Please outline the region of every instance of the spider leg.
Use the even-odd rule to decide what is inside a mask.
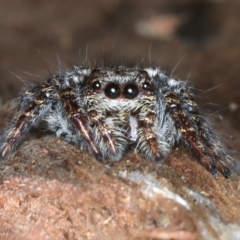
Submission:
[[[5,133],[1,144],[0,145],[0,159],[4,159],[13,149],[15,149],[21,140],[21,139],[32,127],[37,125],[43,118],[45,113],[48,111],[51,106],[52,101],[53,93],[55,91],[55,87],[50,86],[45,84],[42,84],[31,91],[27,91],[23,94],[20,102],[17,108],[16,114],[14,119],[9,130]]]
[[[117,153],[117,144],[115,139],[112,134],[112,132],[109,128],[104,122],[100,115],[94,110],[90,110],[88,113],[89,116],[94,125],[96,125],[103,139],[103,140],[107,145],[108,146],[107,149],[110,150],[111,154],[109,155],[115,156]]]
[[[200,115],[200,112],[197,104],[192,95],[186,92],[185,92],[181,95],[183,95],[183,101],[186,106],[186,111],[188,111],[189,118],[194,126],[195,126],[197,130],[198,136],[211,154],[216,160],[216,164],[217,170],[221,173],[226,177],[229,177],[231,173],[230,172],[229,168],[225,166],[226,162],[233,170],[235,168],[234,167],[232,159],[226,152],[224,148],[216,135],[213,131],[210,125],[210,123],[205,120],[205,118]]]
[[[93,154],[98,160],[102,160],[103,158],[102,154],[93,137],[91,130],[90,130],[84,115],[82,111],[77,102],[75,91],[71,88],[67,88],[63,90],[59,96],[63,103],[63,106],[68,115],[68,116],[75,125],[79,131],[90,147],[91,150]]]
[[[144,136],[142,137],[140,137],[138,146],[137,147],[140,151],[144,153],[148,158],[153,159],[157,161],[162,160],[164,156],[162,154],[159,147],[155,132],[154,132],[153,128],[155,121],[156,117],[157,117],[155,113],[153,112],[148,112],[145,116],[145,117],[140,120],[140,128],[143,134],[139,134],[140,136]]]
[[[190,116],[191,120],[195,123],[198,129],[198,135],[203,143],[205,144],[209,151],[216,160],[216,165],[217,169],[221,174],[228,178],[231,174],[230,170],[223,162],[223,157],[229,165],[234,168],[231,157],[227,155],[224,149],[219,140],[212,132],[210,128],[205,129],[207,128],[203,125],[204,121],[197,116]]]
[[[176,94],[172,92],[168,92],[164,94],[164,96],[167,105],[167,109],[175,125],[185,144],[189,147],[192,152],[197,158],[202,165],[210,172],[214,175],[218,174],[217,173],[217,168],[225,177],[229,177],[230,173],[230,170],[215,159],[212,151],[207,151],[207,145],[202,141],[200,132],[197,131],[192,125],[190,121],[187,117],[186,114],[181,107],[181,103],[180,100]]]

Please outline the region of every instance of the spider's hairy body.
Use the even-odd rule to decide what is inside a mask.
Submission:
[[[193,95],[185,82],[164,75],[159,68],[147,68],[143,69],[133,68],[128,68],[121,66],[114,68],[93,68],[80,66],[74,68],[74,71],[53,76],[43,83],[23,93],[11,124],[3,134],[0,144],[0,159],[6,158],[17,146],[30,129],[44,123],[45,128],[55,133],[60,138],[81,148],[86,149],[99,160],[110,158],[114,160],[120,160],[128,148],[132,146],[149,159],[159,161],[164,159],[177,143],[183,144],[197,159],[204,167],[214,175],[219,171],[226,177],[230,177],[229,163],[231,166],[232,160],[226,153],[222,145],[208,122],[201,114]]]

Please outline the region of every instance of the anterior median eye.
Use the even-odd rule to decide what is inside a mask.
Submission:
[[[130,85],[127,85],[124,89],[123,95],[128,99],[132,99],[136,97],[138,95],[139,91],[137,86],[133,84],[128,84]]]
[[[111,83],[113,84],[108,85],[105,90],[105,93],[107,97],[114,99],[119,97],[120,95],[120,88],[117,84]]]
[[[95,90],[100,90],[101,89],[101,85],[100,81],[96,80],[98,81],[94,81],[92,84],[92,89]]]

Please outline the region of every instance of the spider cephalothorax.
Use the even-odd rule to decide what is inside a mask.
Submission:
[[[93,68],[80,66],[75,68],[72,72],[53,76],[45,82],[23,93],[12,122],[8,130],[4,132],[0,144],[0,158],[4,158],[15,148],[30,129],[37,126],[41,123],[50,131],[55,132],[56,136],[79,147],[87,149],[99,160],[107,158],[119,160],[131,145],[150,160],[163,160],[176,144],[183,144],[197,159],[205,168],[213,174],[220,172],[227,178],[230,174],[229,165],[232,161],[225,151],[206,119],[202,116],[191,92],[185,82],[164,75],[159,68],[149,68],[143,69],[133,68],[129,69],[121,66],[117,68]]]

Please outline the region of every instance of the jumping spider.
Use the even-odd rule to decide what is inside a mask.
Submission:
[[[133,146],[148,159],[160,161],[166,157],[176,144],[183,144],[208,171],[215,175],[219,172],[228,179],[231,173],[230,167],[232,160],[228,155],[206,119],[202,115],[192,93],[185,82],[167,76],[158,68],[129,68],[121,66],[117,67],[95,68],[76,66],[73,71],[53,76],[43,83],[23,93],[10,126],[2,135],[2,139],[0,143],[0,158],[4,159],[14,150],[26,134],[34,127],[38,127],[41,123],[58,137],[81,148],[86,149],[98,160],[108,158],[116,160],[120,160],[129,146]]]

